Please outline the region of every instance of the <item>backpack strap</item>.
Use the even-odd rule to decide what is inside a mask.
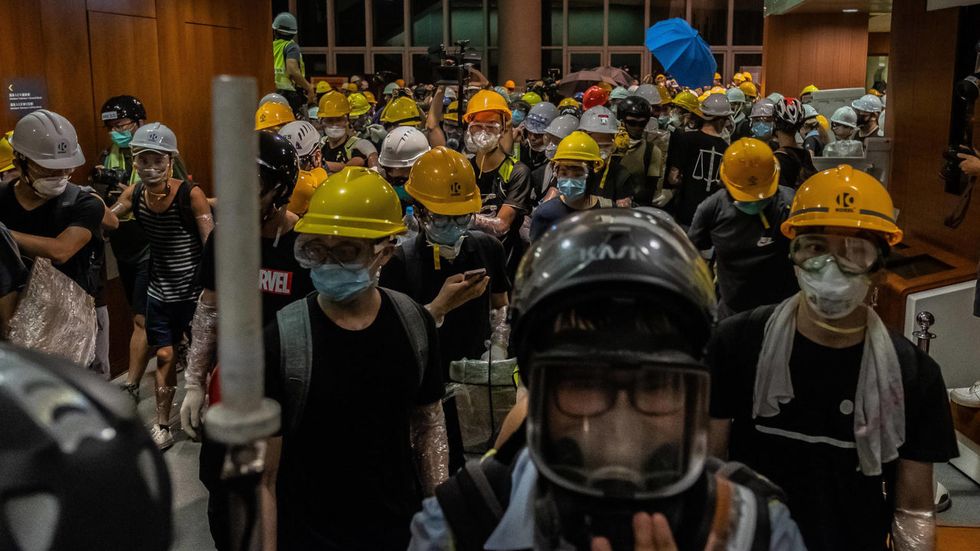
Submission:
[[[419,252],[418,241],[419,237],[415,237],[404,241],[396,248],[396,254],[400,251],[405,266],[406,276],[406,282],[409,288],[409,293],[412,298],[417,301],[422,301],[425,299],[421,297],[421,285],[422,279],[421,258]]]
[[[307,294],[303,299],[295,301],[278,311],[276,315],[280,342],[280,366],[283,378],[285,400],[282,405],[284,412],[287,413],[284,433],[292,433],[297,430],[302,417],[309,392],[312,366],[312,337]]]
[[[436,488],[435,495],[452,534],[455,551],[483,551],[485,543],[499,523],[509,503],[511,487],[511,470],[508,466],[493,458],[489,457],[482,460],[471,460],[446,482]]]
[[[352,135],[344,144],[344,149],[345,155],[348,161],[352,160],[352,154],[355,148],[356,144],[360,141],[360,137],[356,135]]]
[[[786,503],[787,498],[782,489],[770,480],[740,462],[723,462],[715,458],[708,458],[705,469],[713,473],[718,483],[719,495],[718,509],[721,509],[722,483],[739,485],[749,490],[755,498],[754,536],[751,551],[768,551],[771,537],[771,528],[769,510],[769,502],[776,501]],[[716,510],[715,522],[712,526],[712,532],[717,536],[721,535],[716,529],[718,518],[718,511]],[[731,499],[733,491],[729,491],[728,498],[729,502],[724,508],[730,511],[732,506]],[[727,527],[724,533],[731,537]],[[727,525],[732,525],[729,517]]]
[[[69,182],[64,192],[57,198],[53,215],[54,219],[54,227],[60,227],[66,225],[69,208],[76,203],[81,193],[81,188],[77,185]]]
[[[414,353],[418,370],[418,381],[420,386],[424,377],[429,358],[429,341],[426,321],[423,312],[423,308],[409,296],[402,293],[385,288],[378,288],[391,299],[397,314],[409,338],[409,341]]]

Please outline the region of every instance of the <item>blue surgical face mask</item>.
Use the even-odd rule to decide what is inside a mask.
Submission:
[[[522,111],[514,111],[512,114],[512,126],[516,126],[520,124],[524,121],[526,114]]]
[[[768,204],[770,200],[767,199],[756,201],[734,201],[734,206],[740,211],[750,216],[758,215]]]
[[[436,226],[431,223],[424,224],[426,235],[429,241],[436,244],[448,246],[454,246],[465,233],[468,229],[468,226],[463,226],[451,221],[441,226]]]
[[[581,197],[585,194],[586,188],[586,178],[559,178],[557,182],[557,187],[560,194],[567,199],[576,199]]]
[[[556,153],[557,149],[557,145],[548,143],[545,149],[545,155],[548,160],[552,159]]]
[[[125,148],[129,147],[131,141],[133,137],[133,132],[129,130],[124,131],[120,131],[112,130],[110,133],[110,138],[118,147]]]
[[[772,136],[773,126],[773,122],[757,121],[751,122],[751,132],[753,137],[759,139],[767,139]]]
[[[317,291],[329,301],[337,303],[345,302],[374,286],[375,281],[367,265],[353,270],[348,269],[338,264],[326,263],[312,268],[310,273],[313,284]]]

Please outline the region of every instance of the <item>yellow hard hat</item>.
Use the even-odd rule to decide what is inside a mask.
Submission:
[[[697,99],[699,103],[703,103],[711,94],[709,90],[700,95]]]
[[[406,228],[402,220],[401,204],[396,192],[378,172],[363,167],[349,166],[331,176],[317,188],[312,197],[308,212],[296,223],[295,230],[299,233],[340,236],[355,238],[378,239],[406,232]]]
[[[405,80],[400,78],[395,80],[395,84],[400,88],[404,88],[405,86]]]
[[[703,118],[703,115],[701,111],[699,98],[692,92],[688,90],[684,90],[677,94],[673,99],[673,104],[686,110]]]
[[[672,103],[673,99],[671,96],[669,91],[666,86],[661,84],[656,86],[661,102],[660,100],[659,106],[668,105]]]
[[[326,81],[319,81],[316,85],[315,93],[320,94],[326,93],[331,91],[332,89],[331,85]]]
[[[867,91],[869,95],[873,95],[877,97],[881,97],[883,95],[876,89],[872,88]]]
[[[255,119],[255,130],[263,130],[283,125],[287,123],[295,120],[293,112],[288,106],[278,103],[272,102],[268,102],[261,105],[256,112]]]
[[[360,93],[352,93],[347,99],[349,106],[349,113],[351,116],[358,117],[370,111],[371,106],[366,97]]]
[[[811,84],[802,89],[800,96],[802,96],[806,94],[811,94],[816,91],[820,91],[819,90],[815,85]]]
[[[739,88],[744,94],[748,98],[754,98],[758,96],[757,88],[753,82],[749,81],[745,81],[740,84]]]
[[[528,92],[523,94],[520,99],[525,102],[532,106],[542,101],[540,95],[535,92]]]
[[[741,85],[745,80],[745,76],[741,73],[735,73],[733,76],[732,80],[735,85]]]
[[[455,122],[459,122],[458,101],[453,100],[447,107],[445,113],[444,111],[443,119]]]
[[[402,125],[404,124],[408,125],[421,122],[422,116],[420,111],[415,101],[410,98],[403,96],[396,98],[386,105],[383,111],[380,119],[382,123],[386,123]]]
[[[771,197],[777,191],[780,173],[779,166],[771,149],[765,142],[752,138],[742,138],[733,143],[726,149],[720,169],[720,178],[734,200],[746,202],[757,201]]]
[[[463,118],[466,123],[470,123],[475,115],[482,112],[492,111],[500,113],[503,117],[505,125],[511,118],[511,112],[504,98],[499,94],[491,90],[481,90],[472,97],[467,104],[467,108]]]
[[[750,72],[746,71],[742,73],[742,74],[746,82],[753,82],[752,76]]]
[[[595,167],[598,168],[602,166],[603,162],[598,145],[594,139],[584,132],[580,131],[575,131],[570,134],[561,140],[551,161],[581,161],[595,163]]]
[[[424,153],[414,164],[404,188],[406,192],[432,213],[449,216],[457,216],[479,212],[482,207],[481,196],[472,165],[463,154],[443,146],[439,146]]]
[[[714,80],[721,80],[721,78],[722,78],[720,74],[716,72],[714,75]]]
[[[507,80],[503,85],[506,89],[513,91],[516,87],[516,83],[512,80]]]
[[[720,86],[713,86],[709,91],[709,95],[712,94],[726,94],[728,91],[724,88]]]
[[[324,169],[318,167],[312,171],[305,171],[301,170],[297,179],[296,184],[286,208],[289,211],[301,216],[305,214],[309,208],[311,199],[315,191],[326,179],[326,173]]]
[[[349,82],[344,84],[343,84],[341,88],[349,93],[358,91],[358,86],[354,83]]]
[[[369,103],[373,105],[377,103],[377,101],[373,93],[369,91],[365,91],[361,93],[367,100]]]
[[[819,114],[815,117],[820,127],[825,131],[830,131],[830,124],[827,118],[823,114]]]
[[[346,96],[338,92],[331,92],[326,94],[320,99],[319,106],[317,113],[317,118],[327,118],[340,117],[349,115],[351,111],[351,107]]]
[[[567,107],[580,107],[580,103],[572,97],[566,97],[560,101],[557,107],[560,109]]]
[[[13,136],[13,131],[9,131],[2,137],[0,137],[0,173],[8,171],[14,168],[13,161],[13,149],[9,139]]]
[[[796,238],[798,227],[831,227],[860,229],[880,234],[892,246],[902,241],[903,233],[894,222],[894,207],[889,193],[879,181],[865,172],[855,169],[849,165],[841,165],[836,168],[821,172],[807,179],[798,190],[793,201],[789,217],[781,226],[782,233],[790,239]]]

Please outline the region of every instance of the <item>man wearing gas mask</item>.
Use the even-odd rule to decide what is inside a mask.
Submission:
[[[871,176],[845,164],[810,177],[796,193],[788,219],[781,226],[782,234],[791,239],[790,252],[801,291],[777,305],[763,306],[726,319],[718,325],[706,355],[715,387],[726,391],[711,394],[712,454],[744,463],[783,488],[810,551],[935,550],[935,523],[933,465],[958,455],[945,386],[938,364],[903,337],[889,332],[866,299],[877,280],[888,249],[902,241],[902,232],[893,221],[893,204],[885,188]]]
[[[602,209],[574,215],[536,242],[520,267],[512,307],[512,342],[529,395],[526,427],[528,447],[520,452],[509,469],[493,458],[475,462],[441,486],[413,520],[411,550],[475,549],[598,550],[804,549],[787,508],[776,499],[779,491],[742,466],[720,465],[706,456],[708,372],[701,360],[715,317],[714,287],[707,266],[676,224],[663,212]]]

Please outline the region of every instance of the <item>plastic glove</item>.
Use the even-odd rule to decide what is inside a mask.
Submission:
[[[204,391],[202,387],[198,386],[187,386],[185,395],[180,408],[181,423],[184,431],[189,436],[196,441],[200,435],[196,432],[200,430],[201,422],[201,417],[204,407]]]
[[[373,124],[366,127],[365,131],[368,139],[373,142],[378,143],[382,142],[386,136],[387,132],[383,126],[379,124]]]

